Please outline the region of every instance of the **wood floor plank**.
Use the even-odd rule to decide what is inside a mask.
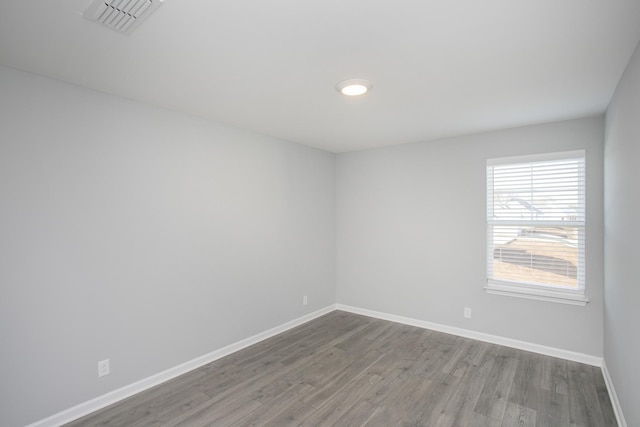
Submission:
[[[327,381],[320,382],[317,386],[318,390],[314,395],[304,401],[312,404],[314,408],[319,408],[327,399],[331,398],[334,394],[339,392],[350,383],[357,380],[366,373],[367,369],[382,357],[375,353],[365,353],[361,358],[354,360],[340,371],[336,373],[328,373],[327,377]]]
[[[598,368],[438,332],[339,311],[335,311],[311,321],[75,421],[66,426],[152,427],[245,426],[323,426],[528,427],[615,427],[615,418],[604,380]]]
[[[459,389],[462,379],[451,374],[441,373],[441,379],[433,381],[434,386],[432,388],[422,412],[419,421],[425,425],[437,425],[438,423],[447,424],[453,424],[454,418],[452,411],[446,411],[447,405],[454,397]]]
[[[570,361],[566,363],[568,367],[570,421],[572,426],[579,426],[604,425],[604,417],[602,414],[595,383],[592,372],[591,367],[575,362]]]
[[[303,426],[315,427],[321,425],[333,425],[339,422],[343,422],[342,418],[348,411],[359,403],[364,395],[378,383],[382,380],[382,376],[365,374],[358,379],[349,383],[347,387],[336,393],[324,401],[323,404],[302,423]]]
[[[421,416],[424,408],[423,404],[429,403],[424,398],[424,388],[430,388],[431,383],[426,381],[419,377],[405,377],[400,381],[393,383],[393,387],[388,388],[384,398],[379,401],[380,409],[367,421],[365,425],[371,427],[378,426],[408,424]],[[416,392],[418,387],[422,387],[421,392]]]
[[[477,414],[471,419],[470,424],[464,426],[460,425],[459,427],[502,427],[502,421],[493,419],[485,416],[481,414]]]
[[[135,422],[131,418],[127,418],[125,425],[129,427],[163,426],[168,424],[172,420],[190,411],[206,402],[210,399],[207,395],[198,391],[187,394],[181,398],[172,400],[170,405],[156,407],[147,409],[147,416]]]
[[[541,389],[568,396],[568,392],[567,365],[565,360],[552,357],[544,357],[543,359],[541,383]]]
[[[502,427],[536,427],[536,416],[537,412],[535,410],[510,402],[508,402],[502,424]]]
[[[498,353],[495,357],[495,363],[489,375],[485,386],[482,391],[475,409],[475,411],[488,417],[493,419],[502,420],[507,406],[509,393],[512,386],[518,363],[518,360],[508,355],[509,351],[504,348],[499,348]]]
[[[345,427],[360,427],[366,425],[366,424],[376,412],[379,408],[372,405],[366,401],[360,401],[344,414],[339,421],[339,425]]]
[[[543,361],[544,357],[533,353],[522,352],[514,377],[508,401],[517,405],[522,406],[536,410],[540,409],[543,405],[541,398]]]
[[[454,345],[454,349],[450,355],[449,359],[442,369],[442,372],[449,374],[453,372],[454,368],[459,364],[460,360],[467,356],[472,343],[472,340],[467,339],[459,337]]]
[[[416,388],[412,393],[413,399],[410,400],[405,417],[408,421],[409,425],[439,425],[439,423],[445,424],[452,420],[450,415],[445,409],[447,404],[458,389],[461,379],[452,375],[445,373],[441,373],[439,378],[435,378],[427,382],[423,381]]]
[[[454,426],[466,426],[471,424],[472,420],[477,414],[474,410],[489,375],[493,367],[494,361],[493,357],[488,356],[488,350],[489,346],[482,343],[475,343],[479,349],[479,353],[484,355],[485,359],[472,358],[471,362],[475,364],[475,369],[469,368],[461,378],[461,382],[447,402],[441,417],[438,421],[443,427]]]
[[[288,415],[296,406],[300,405],[300,399],[313,392],[315,388],[307,384],[297,383],[268,401],[260,403],[263,404],[252,411],[247,411],[246,415],[237,421],[237,425],[248,426],[254,426],[263,425],[274,419],[276,419],[283,414]]]
[[[570,417],[569,402],[568,396],[551,391],[542,390],[541,393],[544,406],[538,410],[536,420],[536,427],[544,427],[567,426],[571,425]],[[603,424],[609,426],[615,426],[615,422],[614,424]]]

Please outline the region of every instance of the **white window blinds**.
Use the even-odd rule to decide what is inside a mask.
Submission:
[[[570,291],[584,291],[585,277],[585,170],[584,151],[577,151],[515,158],[495,159],[487,161],[487,235],[488,239],[487,260],[488,282],[501,285],[553,288]]]

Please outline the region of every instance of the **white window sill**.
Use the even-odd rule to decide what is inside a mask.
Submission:
[[[558,290],[544,289],[494,283],[488,283],[484,288],[486,293],[507,296],[544,301],[582,306],[586,306],[589,300],[584,294],[575,292]]]

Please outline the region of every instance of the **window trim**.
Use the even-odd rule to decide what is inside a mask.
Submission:
[[[553,302],[574,305],[584,306],[590,301],[588,297],[579,290],[555,290],[554,288],[544,289],[540,286],[532,287],[511,283],[507,284],[494,280],[490,280],[484,288],[485,292],[489,294],[508,296],[536,300]]]
[[[582,288],[574,289],[568,289],[550,284],[543,285],[539,284],[516,283],[497,279],[489,278],[489,230],[493,220],[488,217],[489,209],[489,194],[493,194],[494,188],[489,186],[489,167],[521,163],[530,163],[577,158],[582,158],[585,163],[584,184],[586,193],[586,150],[575,150],[573,151],[555,152],[520,156],[486,159],[486,174],[485,202],[487,203],[485,211],[487,215],[485,222],[487,229],[487,240],[485,245],[486,251],[485,260],[487,266],[485,292],[491,294],[574,305],[585,306],[590,301],[586,294],[586,265],[581,269],[584,276]],[[583,226],[584,231],[583,249],[586,257],[586,194],[582,194],[585,213],[585,220],[573,225]],[[519,225],[524,221],[516,221]]]

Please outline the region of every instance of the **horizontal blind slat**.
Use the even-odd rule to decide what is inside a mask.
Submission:
[[[487,271],[489,279],[516,283],[561,286],[570,289],[582,289],[584,285],[584,269],[585,179],[584,152],[571,152],[572,158],[557,158],[562,154],[553,154],[550,161],[536,155],[535,161],[527,162],[521,157],[515,164],[504,164],[500,159],[487,161]]]

